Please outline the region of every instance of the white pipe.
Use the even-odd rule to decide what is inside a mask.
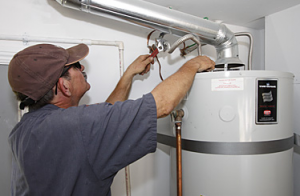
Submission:
[[[119,62],[120,76],[121,78],[124,72],[124,46],[123,42],[119,41],[106,41],[100,40],[80,39],[70,39],[62,38],[42,37],[27,36],[26,34],[22,36],[18,35],[0,35],[0,40],[9,41],[22,41],[22,42],[27,44],[29,42],[40,42],[57,43],[74,44],[78,44],[83,43],[89,45],[99,45],[110,46],[114,46],[118,47],[119,51]],[[126,190],[127,196],[130,196],[131,194],[130,181],[130,177],[129,166],[125,166],[125,170]],[[24,111],[22,112],[19,108],[18,110],[18,120],[19,122],[21,117],[24,113]]]
[[[31,42],[44,42],[59,43],[74,44],[78,44],[83,43],[89,45],[101,45],[112,46],[116,46],[123,49],[124,47],[122,42],[120,41],[106,41],[100,40],[80,39],[75,39],[63,38],[43,37],[27,36],[29,35],[24,34],[23,36],[17,35],[0,35],[0,40],[15,41],[23,41],[24,43]]]

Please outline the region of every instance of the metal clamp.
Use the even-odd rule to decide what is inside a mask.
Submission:
[[[167,40],[163,39],[163,38],[165,34],[166,33],[161,33],[159,37],[160,38],[155,39],[156,45],[157,48],[159,52],[163,52],[167,51],[170,47],[169,41],[168,43]]]

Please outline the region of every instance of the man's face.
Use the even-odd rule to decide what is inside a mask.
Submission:
[[[90,84],[87,82],[86,77],[86,73],[82,71],[86,68],[82,65],[81,64],[81,69],[74,67],[69,70],[69,72],[71,79],[70,81],[71,85],[70,89],[73,98],[79,101],[84,94],[90,89]]]

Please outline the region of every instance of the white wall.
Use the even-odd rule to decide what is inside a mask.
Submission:
[[[53,0],[15,0],[1,2],[0,15],[1,35],[24,35],[45,37],[103,40],[112,41],[114,40],[123,41],[125,46],[125,67],[127,67],[138,55],[148,53],[146,45],[146,37],[151,30],[119,22],[93,15],[62,7]],[[88,57],[82,61],[86,68],[88,79],[92,87],[83,99],[82,103],[94,103],[104,101],[109,94],[113,89],[119,78],[118,58],[118,51],[116,47],[96,46],[90,46],[90,53]],[[169,164],[168,149],[160,144],[156,153],[148,155],[144,158],[131,165],[131,175],[132,195],[141,195],[145,196],[162,195],[169,195]],[[130,96],[131,99],[135,99],[152,90],[160,81],[158,70],[158,65],[156,62],[152,67],[150,73],[144,76],[139,76],[135,78]],[[227,26],[234,32],[251,32],[255,40],[254,50],[253,69],[264,69],[264,31],[251,29],[232,25]],[[165,78],[175,72],[186,60],[194,56],[192,54],[185,59],[180,58],[178,50],[171,55],[160,54],[160,59],[162,66],[162,75]],[[0,51],[16,52],[23,48],[36,43],[29,43],[25,46],[22,42],[4,41],[0,41]],[[112,192],[114,196],[125,195],[125,184],[123,170],[117,176],[112,187]],[[248,52],[248,38],[239,37],[238,39],[240,46],[240,57],[243,62],[247,64]],[[215,59],[215,50],[210,46],[203,46],[203,53]],[[168,118],[159,121],[159,130],[168,129]],[[166,38],[175,41],[177,38],[167,34]],[[158,37],[159,33],[154,33],[152,38]],[[60,45],[64,47],[69,47],[72,45]]]
[[[266,17],[265,26],[265,33],[266,31],[265,39],[266,43],[265,62],[266,69],[271,70],[277,70],[291,72],[295,75],[294,82],[294,109],[293,113],[294,123],[294,129],[295,133],[300,134],[300,125],[299,121],[300,111],[300,106],[299,102],[300,94],[300,68],[299,57],[300,51],[299,47],[300,43],[299,35],[300,27],[299,23],[300,13],[300,5],[291,8]],[[294,161],[294,195],[296,196],[300,195],[300,185],[299,187],[300,179],[300,148],[295,146]]]
[[[0,101],[1,99],[0,106],[0,167],[0,189],[1,195],[10,195],[10,179],[11,157],[12,157],[9,145],[8,144],[8,137],[11,130],[17,122],[17,102],[14,98],[14,95],[10,88],[8,83],[7,76],[8,67],[4,65],[0,64],[0,84],[1,82],[0,89]]]

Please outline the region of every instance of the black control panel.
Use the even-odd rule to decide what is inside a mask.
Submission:
[[[277,93],[278,83],[277,79],[258,79],[257,82],[257,93],[256,98],[257,102],[256,115],[256,124],[272,124],[277,123]]]

